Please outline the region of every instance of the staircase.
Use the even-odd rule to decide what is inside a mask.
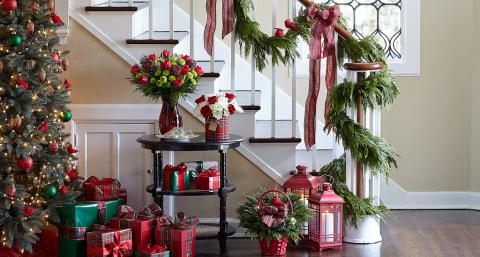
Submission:
[[[199,84],[197,94],[180,102],[183,108],[192,113],[195,106],[194,101],[199,95],[234,90],[238,101],[245,108],[245,113],[231,116],[232,132],[248,139],[239,147],[239,152],[279,183],[283,183],[296,164],[305,164],[310,167],[320,167],[333,159],[341,149],[338,150],[333,137],[322,132],[323,124],[317,121],[317,141],[316,150],[312,153],[306,151],[301,140],[303,136],[303,123],[304,109],[302,105],[292,101],[291,93],[285,92],[269,79],[260,73],[256,72],[252,73],[252,67],[249,62],[233,50],[217,37],[214,44],[215,53],[213,58],[203,50],[203,22],[196,21],[191,13],[187,13],[172,1],[135,1],[75,0],[73,1],[57,1],[57,5],[64,5],[60,8],[68,10],[68,15],[84,27],[126,61],[131,64],[137,63],[142,55],[161,52],[164,48],[174,52],[192,55],[205,70],[206,74]],[[189,0],[194,7],[204,9],[205,1]],[[221,24],[221,14],[217,19],[217,24]],[[295,85],[292,85],[292,92],[296,92]],[[235,88],[230,87],[234,81]],[[220,3],[216,8],[222,8]],[[232,73],[237,75],[232,79]]]

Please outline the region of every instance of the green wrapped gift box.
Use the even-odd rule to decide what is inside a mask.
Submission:
[[[58,207],[58,212],[61,219],[61,224],[59,240],[59,257],[86,257],[86,239],[85,235],[87,231],[89,231],[94,224],[105,224],[109,222],[109,220],[117,216],[118,212],[118,207],[125,202],[121,199],[116,200],[95,202],[80,202],[73,204]]]

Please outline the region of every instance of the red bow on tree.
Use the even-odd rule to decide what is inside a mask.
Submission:
[[[321,59],[327,57],[327,63],[325,81],[327,92],[327,99],[325,103],[325,109],[324,116],[326,121],[328,121],[329,103],[329,92],[334,86],[336,78],[336,69],[337,65],[335,49],[336,43],[336,37],[334,31],[334,23],[341,17],[341,13],[339,9],[338,5],[327,7],[322,9],[316,4],[312,3],[307,10],[307,19],[314,21],[312,28],[312,36],[310,42],[310,66],[309,70],[310,78],[309,91],[305,108],[304,136],[307,149],[311,149],[315,144],[316,130],[316,106],[321,84]]]

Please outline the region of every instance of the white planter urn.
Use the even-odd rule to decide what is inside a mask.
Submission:
[[[344,232],[344,236],[343,241],[348,243],[361,244],[370,244],[377,243],[382,241],[382,237],[380,233],[380,223],[377,217],[371,216],[367,216],[357,221],[357,226],[356,228],[350,225],[350,222],[346,222]]]

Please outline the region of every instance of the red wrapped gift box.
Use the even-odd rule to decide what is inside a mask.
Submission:
[[[182,191],[186,189],[185,177],[186,177],[188,171],[186,166],[182,163],[176,166],[170,165],[166,165],[164,168],[164,180],[163,182],[164,190],[169,191],[167,190],[174,191]]]
[[[116,229],[122,229],[129,228],[132,230],[133,238],[133,249],[139,249],[144,248],[150,246],[152,240],[151,236],[153,231],[159,224],[168,222],[168,218],[164,216],[160,216],[161,214],[161,209],[157,204],[153,203],[148,206],[142,208],[140,212],[136,213],[131,207],[123,205],[119,207],[119,217],[114,218],[110,220],[109,227]]]
[[[155,229],[155,242],[158,244],[163,244],[167,246],[167,249],[171,251],[173,257],[195,257],[195,243],[197,218],[190,218],[185,220],[176,220],[175,223],[168,225],[162,225]]]
[[[220,172],[219,172],[217,167],[213,167],[211,168],[210,168],[206,171],[202,173],[197,175],[195,178],[195,184],[196,188],[202,190],[206,190],[219,189],[220,187]]]
[[[119,181],[115,179],[111,178],[105,178],[101,180],[94,176],[91,176],[84,182],[83,189],[85,195],[85,199],[91,201],[102,201],[118,199],[120,194],[120,189],[121,185]]]
[[[124,204],[128,204],[127,188],[126,190],[126,188],[121,188],[119,194],[119,198],[123,200],[124,202]]]
[[[133,256],[132,241],[132,236],[131,229],[112,229],[100,231],[88,232],[86,236],[87,252],[87,257],[129,257]]]
[[[139,250],[136,251],[136,257],[172,257],[167,249],[165,245],[154,245],[154,246],[143,248]]]

